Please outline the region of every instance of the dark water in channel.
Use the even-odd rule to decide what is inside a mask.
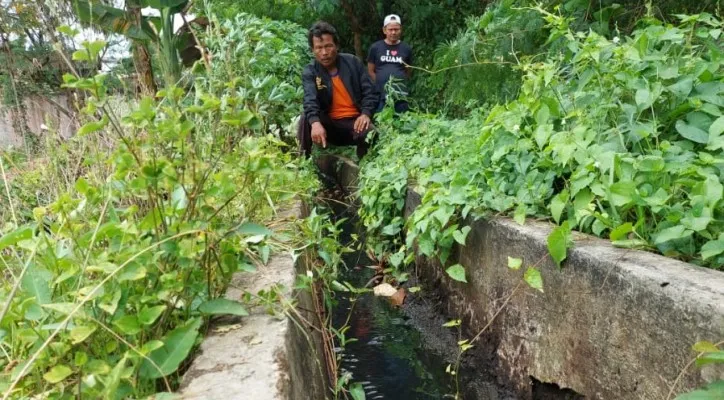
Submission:
[[[360,382],[363,386],[367,399],[393,399],[398,400],[441,399],[450,394],[454,394],[451,376],[445,372],[446,364],[442,358],[430,353],[422,346],[420,333],[409,323],[409,319],[400,310],[395,308],[384,298],[376,297],[370,293],[359,296],[353,304],[347,296],[341,296],[334,312],[333,320],[335,328],[342,326],[349,316],[350,329],[346,333],[346,338],[353,338],[357,340],[347,344],[341,355],[340,369],[342,373],[350,372],[352,376],[351,382]],[[345,261],[348,268],[340,279],[358,287],[364,286],[374,274],[373,270],[365,267],[373,264],[362,251],[346,254]],[[336,210],[338,217],[350,218],[350,222],[345,224],[343,242],[353,233],[354,210],[350,211]]]
[[[454,398],[456,393],[454,377],[446,373],[446,367],[457,355],[456,337],[440,326],[447,319],[432,307],[420,306],[420,297],[411,302],[406,300],[404,310],[393,306],[384,298],[376,297],[371,293],[360,295],[353,302],[345,293],[337,292],[337,303],[333,315],[334,328],[339,328],[348,320],[350,328],[346,333],[347,340],[354,338],[341,352],[340,373],[350,372],[352,376],[350,382],[362,384],[367,399],[420,400]],[[495,383],[493,376],[494,367],[479,365],[473,368],[466,368],[461,365],[459,399],[494,400],[516,400],[511,391]],[[373,264],[362,250],[344,255],[346,267],[341,273],[340,281],[346,281],[357,287],[363,287],[374,275],[374,270],[366,267]],[[338,202],[332,202],[331,206],[335,219],[347,219],[342,227],[341,242],[351,244],[353,234],[362,236],[355,206],[343,206]],[[567,389],[560,389],[557,385],[538,382],[532,378],[532,400],[580,400],[585,398]],[[364,247],[353,242],[352,247]]]
[[[420,334],[413,327],[409,326],[404,316],[387,304],[385,299],[377,298],[371,295],[365,295],[356,301],[350,321],[350,329],[346,335],[358,340],[347,344],[341,356],[341,371],[352,373],[352,381],[361,383],[368,399],[439,399],[455,391],[447,385],[451,378],[446,374],[444,361],[425,351],[421,346]],[[342,324],[346,318],[350,303],[346,299],[341,301],[335,315],[338,324]]]

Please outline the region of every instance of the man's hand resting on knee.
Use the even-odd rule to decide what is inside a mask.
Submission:
[[[313,143],[320,145],[324,148],[326,148],[326,131],[323,125],[319,122],[314,122],[311,126],[311,136]]]
[[[363,132],[369,128],[370,124],[370,118],[369,116],[365,114],[361,114],[355,121],[354,126],[354,130],[356,134],[359,134]]]

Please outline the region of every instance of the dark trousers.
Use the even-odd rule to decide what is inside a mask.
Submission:
[[[395,102],[394,107],[395,113],[399,114],[409,111],[409,103],[405,100],[399,100]],[[375,111],[378,113],[382,111],[386,104],[386,96],[383,92],[380,97],[380,101],[379,101],[377,110]]]
[[[330,118],[325,114],[320,114],[320,120],[326,131],[326,141],[328,145],[341,146],[356,146],[356,151],[358,158],[362,158],[368,151],[369,145],[366,141],[367,134],[374,128],[372,124],[364,131],[358,134],[354,130],[354,123],[357,118],[349,118],[334,120]],[[301,153],[306,157],[310,157],[313,143],[311,136],[311,125],[307,121],[303,114],[299,120],[297,136],[299,143]]]

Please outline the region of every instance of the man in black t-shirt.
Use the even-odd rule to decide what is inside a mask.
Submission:
[[[386,97],[385,86],[391,77],[396,89],[407,96],[408,92],[407,84],[410,74],[410,68],[406,66],[412,64],[412,50],[410,46],[400,40],[402,32],[401,21],[399,15],[391,14],[384,18],[383,29],[386,39],[375,42],[370,48],[367,60],[369,73],[381,95],[378,112],[384,107]],[[406,101],[396,101],[395,106],[395,112],[401,112],[407,111],[409,107]]]

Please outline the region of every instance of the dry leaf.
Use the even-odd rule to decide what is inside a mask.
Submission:
[[[257,345],[262,343],[262,339],[259,336],[255,336],[249,340],[248,344],[251,345]]]
[[[406,297],[406,292],[404,288],[401,288],[397,290],[395,294],[390,297],[389,298],[390,303],[395,306],[400,306],[403,304]]]
[[[213,331],[217,333],[225,333],[241,328],[242,324],[233,324],[231,325],[221,326],[214,329]]]

